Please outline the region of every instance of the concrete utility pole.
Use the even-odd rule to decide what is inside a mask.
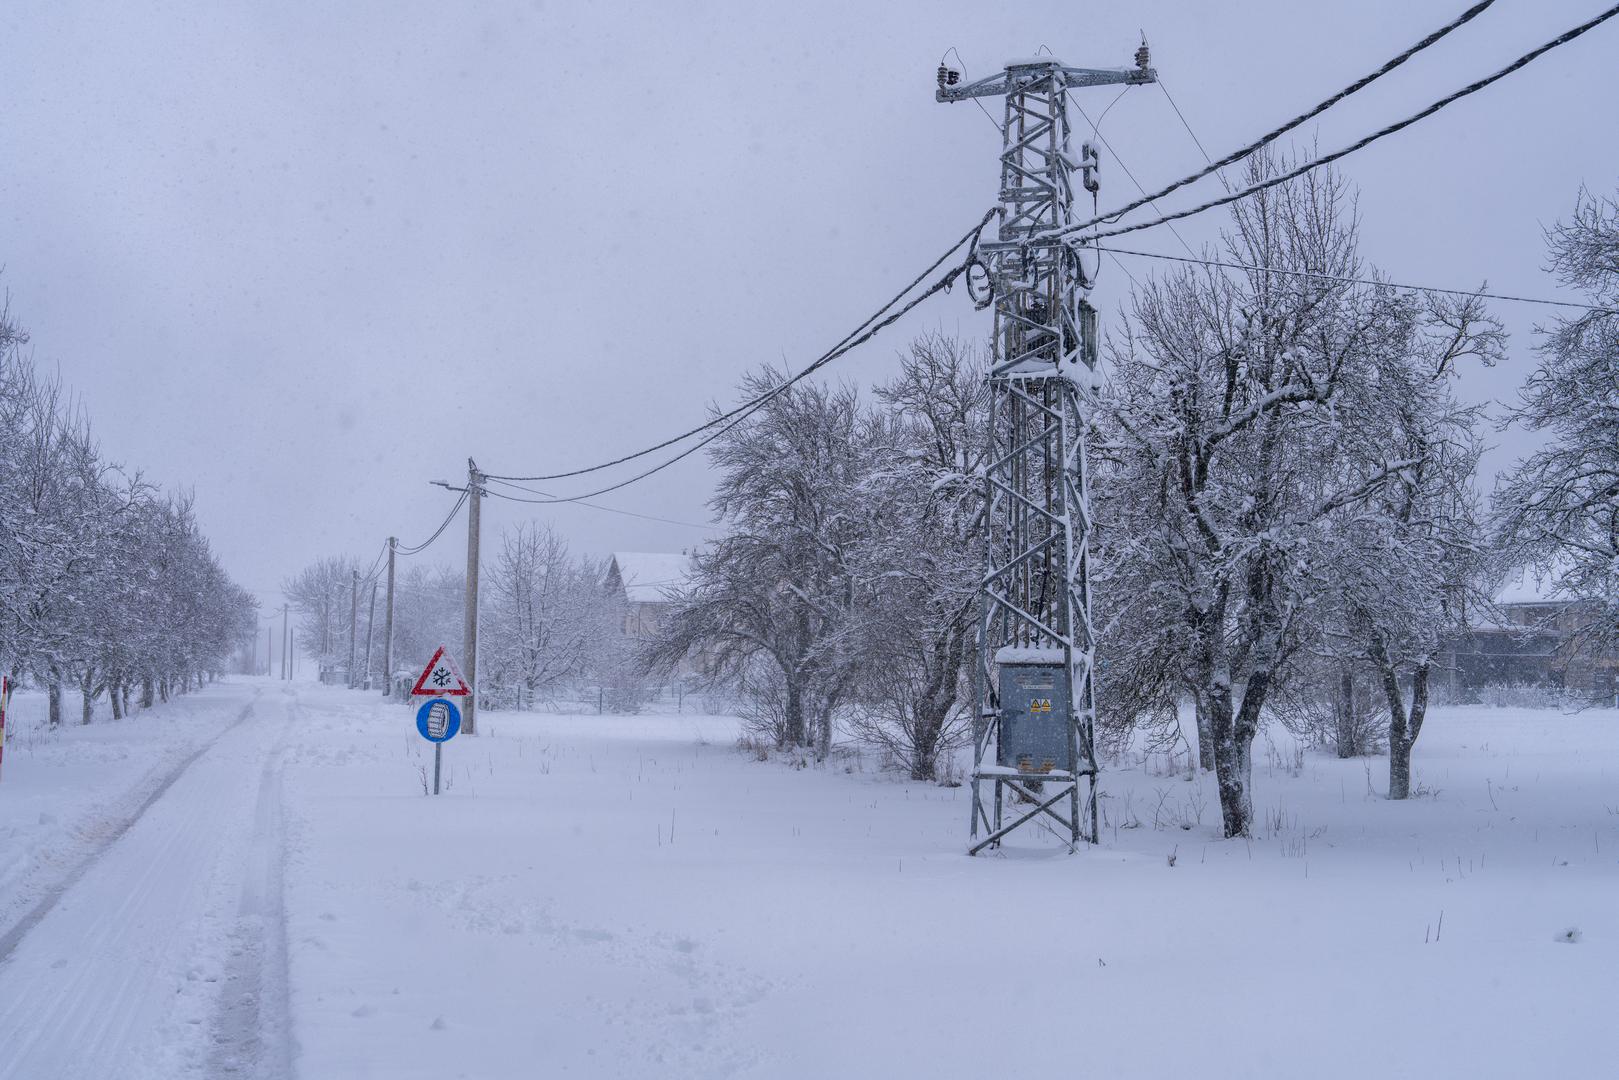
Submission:
[[[396,537],[389,537],[388,542],[387,582],[385,608],[385,630],[383,648],[382,678],[384,683],[382,693],[385,698],[391,696],[392,658],[391,652],[394,606],[395,564],[397,541]]]
[[[1092,284],[1081,237],[1059,238],[1063,229],[1076,224],[1074,172],[1093,199],[1099,187],[1097,150],[1087,142],[1074,148],[1067,114],[1071,89],[1152,83],[1156,80],[1144,40],[1131,69],[1074,68],[1051,56],[1013,61],[1001,72],[961,85],[960,73],[940,64],[936,99],[944,103],[992,97],[1003,101],[999,235],[981,246],[986,305],[994,304],[994,354],[988,378],[990,450],[985,480],[988,561],[980,595],[973,717],[974,755],[970,854],[1043,814],[1062,823],[1072,844],[1097,838],[1093,671],[1095,644],[1089,585],[1088,544],[1091,525],[1085,440],[1090,418],[1097,350],[1096,310],[1084,299]],[[1035,806],[1006,825],[1002,816],[1005,790]],[[1079,786],[1089,789],[1082,814]],[[984,790],[993,787],[993,812]]]
[[[356,683],[357,610],[357,599],[360,577],[357,568],[352,571],[351,590],[351,624],[349,638],[349,650],[347,682],[349,688],[354,688]]]
[[[364,669],[365,673],[362,689],[371,690],[371,660],[375,610],[378,587],[378,583],[373,580],[369,603],[367,632]]]
[[[475,716],[477,693],[477,652],[481,485],[483,477],[470,457],[468,463],[468,544],[465,601],[465,677],[471,692],[463,708],[462,733],[476,735]]]

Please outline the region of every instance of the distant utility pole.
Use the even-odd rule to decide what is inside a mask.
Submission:
[[[291,677],[290,656],[290,650],[288,646],[290,641],[290,628],[288,614],[289,606],[284,603],[283,608],[283,640],[281,677],[285,681],[290,681]]]
[[[351,689],[355,687],[356,679],[357,612],[357,599],[360,576],[356,567],[352,572],[351,589],[351,624],[349,638],[348,685]]]
[[[483,477],[470,457],[468,463],[468,545],[465,600],[465,677],[471,691],[464,706],[462,733],[476,735],[475,713],[478,690],[476,674],[477,666],[478,600],[479,578],[481,484]]]
[[[385,609],[385,630],[383,646],[383,697],[391,696],[392,657],[391,653],[394,607],[395,564],[397,541],[396,537],[389,537],[388,546],[387,583]]]
[[[266,625],[266,676],[269,677],[273,672],[273,615],[271,623]]]

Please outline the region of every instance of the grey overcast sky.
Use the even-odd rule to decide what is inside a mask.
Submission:
[[[270,603],[282,578],[325,553],[372,554],[390,532],[415,543],[439,521],[452,497],[426,481],[463,477],[468,454],[495,473],[544,472],[591,462],[690,424],[748,368],[767,361],[799,365],[839,338],[978,217],[994,197],[997,133],[976,107],[934,103],[934,67],[952,45],[974,77],[1045,45],[1074,65],[1126,66],[1144,29],[1160,74],[1208,149],[1218,155],[1318,100],[1461,11],[1465,0],[1341,3],[1296,0],[850,4],[668,3],[56,3],[0,7],[0,280],[42,366],[58,368],[91,414],[106,452],[169,485],[195,487],[203,523],[231,573]],[[1359,186],[1365,256],[1395,279],[1552,296],[1540,230],[1568,212],[1581,183],[1611,192],[1619,180],[1619,23],[1611,23],[1447,111],[1348,159],[1345,170]],[[1330,150],[1485,73],[1600,10],[1608,0],[1502,0],[1476,21],[1301,133]],[[1141,183],[1157,186],[1203,160],[1157,87],[1134,88],[1109,111],[1101,130]],[[701,540],[703,531],[566,506],[544,509],[580,551],[674,550]],[[602,502],[666,518],[705,522],[706,464],[699,457]],[[891,372],[894,351],[919,329],[980,330],[961,292],[938,299],[834,370],[860,382]],[[1479,400],[1509,397],[1530,362],[1531,327],[1549,311],[1499,305],[1514,337],[1512,365],[1470,375],[1465,392]],[[1108,263],[1095,300],[1115,318],[1130,283]],[[1104,158],[1104,207],[1136,194],[1117,159]],[[1194,248],[1210,240],[1221,221],[1215,213],[1179,225]],[[485,520],[498,527],[540,509],[495,503]],[[1153,251],[1183,250],[1164,229],[1131,238]],[[429,554],[459,564],[465,544],[457,530]],[[1081,97],[1094,118],[1116,93],[1102,88]],[[1204,196],[1211,180],[1165,207]],[[1163,269],[1131,259],[1138,278]]]

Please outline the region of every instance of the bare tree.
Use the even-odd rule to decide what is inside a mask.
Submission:
[[[936,779],[941,758],[961,743],[969,718],[965,678],[972,649],[978,578],[982,569],[982,461],[986,445],[985,364],[979,351],[940,333],[917,338],[902,359],[900,376],[877,390],[885,432],[863,495],[872,512],[852,562],[858,585],[857,610],[867,663],[849,718],[854,731],[901,763],[913,779]]]
[[[566,543],[547,525],[528,523],[504,533],[487,579],[489,595],[481,643],[480,670],[483,691],[494,699],[526,710],[565,681],[576,679],[605,642],[598,610],[604,603],[595,566],[573,559]]]
[[[1519,461],[1501,480],[1493,497],[1499,545],[1516,560],[1536,566],[1567,597],[1583,602],[1590,616],[1580,634],[1590,648],[1619,648],[1619,313],[1619,207],[1619,198],[1594,196],[1582,189],[1571,218],[1547,232],[1551,269],[1561,282],[1608,309],[1557,320],[1540,334],[1538,362],[1506,420],[1547,435],[1545,446]]]
[[[823,758],[831,745],[835,714],[854,691],[862,659],[856,637],[856,589],[850,561],[870,504],[859,489],[868,473],[876,429],[851,388],[802,383],[776,393],[752,415],[717,439],[710,456],[721,477],[710,505],[729,532],[695,557],[692,587],[677,604],[643,659],[654,670],[671,671],[686,655],[702,653],[717,673],[739,677],[755,658],[766,657],[779,670],[782,705],[781,745],[813,746]],[[739,393],[748,399],[780,388],[783,375],[767,369],[744,379]]]
[[[1116,663],[1116,649],[1100,657],[1104,702],[1124,696],[1106,684],[1137,671],[1148,675],[1153,689],[1141,702],[1165,711],[1183,691],[1195,702],[1200,745],[1216,771],[1226,836],[1246,835],[1252,822],[1251,748],[1271,686],[1305,638],[1317,587],[1312,571],[1331,549],[1333,515],[1370,498],[1408,463],[1391,458],[1369,475],[1344,476],[1345,431],[1375,432],[1378,401],[1370,389],[1378,357],[1402,347],[1389,292],[1345,282],[1362,276],[1352,203],[1340,177],[1322,168],[1235,204],[1224,243],[1226,260],[1252,268],[1229,274],[1212,269],[1184,271],[1148,285],[1135,296],[1132,325],[1110,350],[1113,372],[1099,415],[1098,486],[1102,501],[1098,589],[1105,628],[1123,627],[1144,658]],[[1270,176],[1285,163],[1259,156],[1249,163],[1252,182]]]

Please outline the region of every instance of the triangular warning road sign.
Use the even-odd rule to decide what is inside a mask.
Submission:
[[[413,686],[411,694],[417,696],[469,696],[471,691],[451,660],[446,654],[444,647],[440,645]]]

